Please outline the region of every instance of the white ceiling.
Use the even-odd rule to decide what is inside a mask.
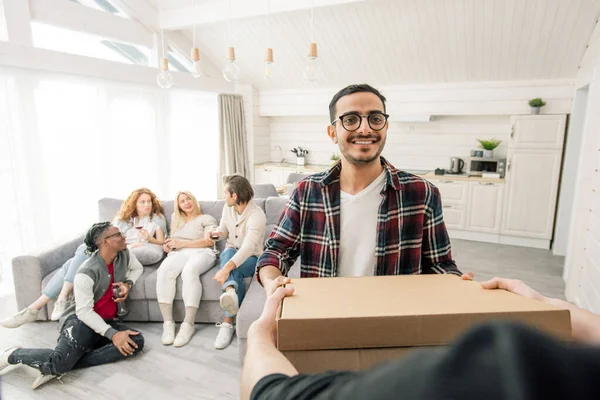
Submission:
[[[274,50],[276,79],[267,82],[262,78],[264,53],[267,46],[266,15],[245,18],[237,14],[231,24],[237,60],[242,70],[241,82],[253,84],[261,90],[310,88],[315,87],[339,87],[350,83],[365,82],[380,86],[424,83],[574,78],[600,12],[600,0],[379,0],[339,2],[320,0],[327,6],[315,7],[315,34],[323,69],[319,81],[312,83],[303,80],[302,71],[311,37],[309,8],[271,14],[271,46]],[[197,25],[197,41],[203,55],[216,65],[221,67],[225,62],[226,49],[230,43],[227,20]],[[163,0],[163,6],[172,19],[180,11],[190,12],[192,0]],[[197,0],[196,8],[201,11],[215,1]],[[252,2],[255,9],[266,9],[267,0]],[[147,0],[158,10],[158,0]],[[191,28],[182,32],[191,39]],[[271,0],[271,10],[275,3],[282,0]]]

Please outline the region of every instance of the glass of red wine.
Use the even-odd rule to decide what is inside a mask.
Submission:
[[[137,231],[138,229],[138,236],[137,243],[142,243],[140,235],[140,232],[144,227],[143,219],[142,219],[138,217],[134,217],[133,220],[133,226]]]
[[[218,226],[214,225],[209,227],[208,228],[210,237],[214,242],[213,246],[213,250],[212,250],[215,255],[219,254],[220,252],[217,248],[217,243],[215,243],[219,240],[220,234],[218,230]]]
[[[126,306],[125,302],[121,302],[117,304],[117,316],[120,320],[121,319],[127,315],[129,311]],[[113,289],[113,297],[115,300],[122,297],[120,293],[120,287],[118,286],[114,286]]]

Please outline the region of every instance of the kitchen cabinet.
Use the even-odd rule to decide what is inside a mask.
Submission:
[[[462,181],[456,181],[449,179],[444,179],[442,180],[432,180],[432,183],[439,189],[443,204],[465,204],[467,197],[468,182]]]
[[[465,205],[459,204],[443,203],[442,207],[443,209],[443,215],[444,221],[446,228],[451,229],[465,230]]]
[[[527,116],[513,116],[511,119],[511,132],[508,144],[509,148],[554,149],[558,150],[563,148],[566,120],[566,115],[529,115]]]
[[[520,148],[509,148],[507,161],[506,192],[504,199],[504,210],[501,229],[501,234],[533,238],[548,239],[552,238],[559,179],[563,151],[555,150],[526,149]]]
[[[469,182],[469,196],[468,203],[469,205],[467,215],[466,230],[479,232],[496,233],[500,233],[504,188],[504,184],[485,182]]]
[[[276,188],[280,188],[284,186],[288,174],[289,173],[285,171],[259,167],[255,168],[254,179],[254,184],[273,184]]]

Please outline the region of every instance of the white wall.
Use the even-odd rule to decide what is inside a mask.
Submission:
[[[571,231],[567,256],[565,261],[566,295],[567,299],[600,314],[600,115],[598,111],[600,107],[600,25],[597,24],[588,48],[584,56],[580,70],[576,78],[576,90],[589,84],[588,95],[588,104],[584,125],[580,160],[578,167],[574,203],[574,213],[571,225]]]
[[[383,153],[397,168],[434,170],[436,167],[449,168],[450,157],[457,156],[465,159],[470,156],[470,150],[478,148],[477,138],[488,139],[494,137],[503,141],[495,152],[496,157],[507,156],[507,141],[510,130],[510,118],[506,116],[446,116],[436,117],[430,122],[395,122],[391,120],[385,149]],[[337,146],[333,144],[326,134],[326,128],[328,124],[328,117],[307,117],[271,117],[270,131],[271,159],[276,160],[278,153],[273,148],[278,145],[282,147],[285,159],[293,162],[296,158],[289,150],[298,146],[309,150],[307,162],[313,164],[329,164],[332,153],[338,151]]]
[[[475,82],[454,84],[417,85],[378,87],[388,101],[388,113],[394,116],[421,115],[505,115],[530,114],[530,109],[527,100],[539,96],[548,102],[543,112],[551,114],[568,114],[571,108],[573,89],[572,80],[544,80],[546,81],[506,82]],[[259,98],[259,114],[265,116],[294,116],[327,115],[329,101],[340,88],[308,90],[261,92]]]
[[[568,248],[569,236],[571,228],[571,222],[573,217],[576,180],[579,163],[581,157],[583,134],[587,115],[588,99],[589,94],[587,86],[576,91],[567,131],[558,201],[555,228],[552,249],[554,255],[561,256],[566,256]]]
[[[252,182],[254,170],[253,165],[263,163],[270,160],[270,155],[269,118],[258,116],[258,90],[251,85],[243,84],[237,84],[235,88],[235,92],[242,95],[244,103],[244,113],[249,157],[250,179]]]

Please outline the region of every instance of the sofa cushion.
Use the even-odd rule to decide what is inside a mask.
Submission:
[[[160,248],[158,251],[147,246],[143,246],[141,247],[137,247],[130,250],[135,256],[142,265],[147,266],[155,264],[159,262],[164,258],[165,254]]]
[[[203,287],[201,301],[211,300],[218,301],[222,292],[219,284],[213,279],[219,268],[216,266],[202,275],[201,274],[200,281]],[[152,271],[144,275],[145,298],[155,301],[157,300],[156,290],[157,272],[158,268],[152,268]],[[176,283],[176,291],[175,300],[182,300],[182,281],[181,277],[178,277]],[[247,288],[252,279],[250,277],[245,280]]]

